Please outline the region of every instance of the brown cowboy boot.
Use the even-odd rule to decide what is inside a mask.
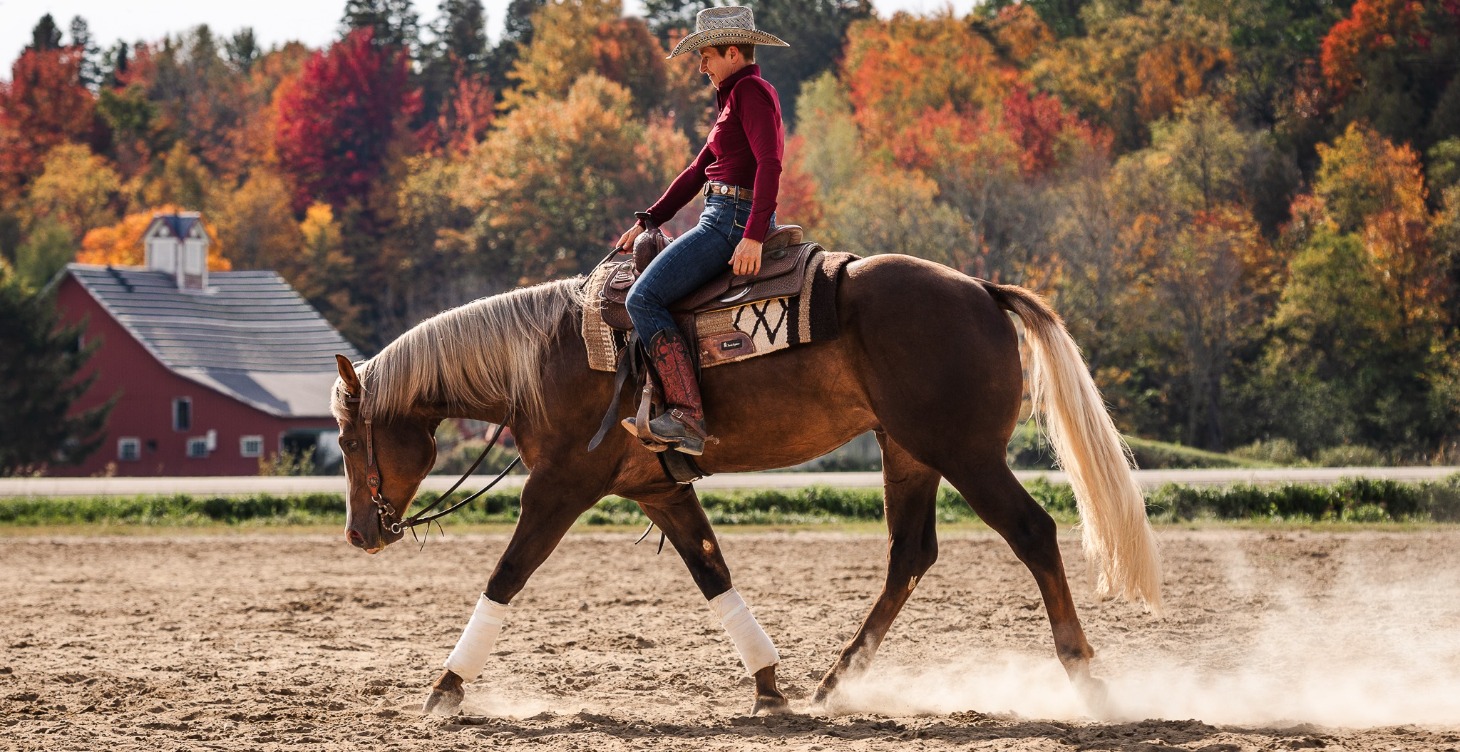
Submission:
[[[702,402],[694,363],[685,340],[677,330],[663,330],[653,336],[648,343],[649,360],[659,377],[662,387],[667,409],[649,422],[648,431],[655,440],[671,445],[675,450],[692,455],[701,455],[709,435],[705,425]]]

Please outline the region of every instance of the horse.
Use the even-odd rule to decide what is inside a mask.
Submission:
[[[838,337],[703,372],[702,387],[710,429],[718,437],[697,460],[708,474],[765,470],[807,462],[870,430],[881,447],[889,540],[885,584],[862,623],[822,678],[811,700],[822,705],[846,679],[865,672],[894,620],[938,555],[935,502],[940,480],[947,479],[983,521],[1003,538],[1035,578],[1050,622],[1056,654],[1078,694],[1096,712],[1106,701],[1106,685],[1089,671],[1094,651],[1085,638],[1068,586],[1053,520],[1026,492],[1006,463],[1006,446],[1021,414],[1024,376],[1014,315],[1022,321],[1029,350],[1030,393],[1035,411],[1073,488],[1083,528],[1083,547],[1102,595],[1118,594],[1160,610],[1160,562],[1130,459],[1078,349],[1058,315],[1036,294],[1017,286],[991,283],[916,257],[888,254],[853,261],[837,279]],[[738,594],[694,487],[669,480],[656,457],[627,432],[615,431],[591,452],[587,447],[614,392],[613,374],[590,370],[579,329],[588,294],[580,278],[543,283],[474,301],[421,322],[357,368],[341,355],[331,400],[348,483],[346,537],[356,547],[374,554],[403,536],[399,523],[435,460],[434,430],[444,418],[469,418],[509,426],[529,474],[522,488],[519,519],[467,627],[425,702],[424,713],[454,713],[488,656],[511,602],[581,514],[610,493],[635,501],[662,531],[727,629],[755,685],[751,714],[789,712],[788,700],[777,686],[775,649]]]

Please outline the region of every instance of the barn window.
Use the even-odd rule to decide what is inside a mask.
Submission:
[[[140,458],[140,440],[136,437],[123,437],[118,439],[117,459],[120,461],[138,461]]]
[[[241,436],[240,445],[241,456],[247,458],[256,458],[262,456],[263,450],[263,437],[258,435]]]
[[[208,455],[208,443],[206,437],[194,437],[187,440],[187,456],[190,458],[206,458]]]
[[[192,420],[191,398],[185,397],[181,397],[173,399],[173,425],[175,431],[186,431],[191,429]]]

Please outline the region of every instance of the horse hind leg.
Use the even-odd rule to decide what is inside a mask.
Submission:
[[[739,599],[738,593],[731,593],[733,585],[717,539],[693,488],[684,486],[662,496],[644,496],[638,502],[652,522],[660,528],[685,563],[703,596],[713,604],[722,602],[721,595]],[[757,666],[752,673],[756,688],[751,715],[790,713],[788,700],[778,688],[776,671],[777,662],[766,666]],[[747,608],[736,620],[739,625],[731,635],[744,661],[756,660],[746,655],[746,648],[739,643],[747,638],[759,642],[762,652],[769,640],[754,621]]]
[[[824,676],[814,695],[814,702],[822,705],[841,683],[865,671],[891,626],[922,577],[937,558],[936,519],[936,497],[940,476],[938,472],[916,460],[879,430],[877,437],[882,449],[886,515],[889,529],[888,567],[884,586],[858,631],[842,650],[837,660]]]
[[[1077,614],[1066,577],[1053,520],[1021,485],[1001,456],[995,462],[992,458],[980,468],[953,470],[948,477],[983,521],[1002,536],[1033,575],[1040,590],[1051,625],[1057,654],[1072,683],[1088,706],[1097,713],[1103,713],[1106,702],[1106,692],[1103,682],[1091,676],[1089,665],[1094,653],[1086,639]]]

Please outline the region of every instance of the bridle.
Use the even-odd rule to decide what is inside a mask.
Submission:
[[[491,439],[476,460],[446,492],[438,496],[432,503],[408,518],[400,519],[395,508],[384,496],[382,491],[383,483],[373,450],[373,416],[366,407],[363,385],[359,396],[343,392],[346,404],[357,404],[365,427],[366,457],[366,480],[381,528],[392,534],[399,535],[405,530],[432,523],[466,505],[491,489],[507,475],[521,460],[520,455],[516,457],[493,479],[478,491],[444,509],[431,513],[448,497],[453,493],[475,472],[498,441],[506,425],[498,425]]]

